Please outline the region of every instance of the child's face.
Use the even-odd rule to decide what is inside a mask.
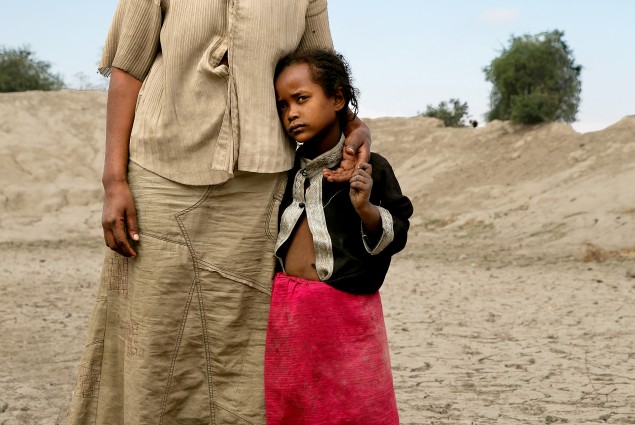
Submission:
[[[344,106],[343,96],[339,93],[331,97],[327,96],[322,87],[311,80],[309,65],[302,63],[289,66],[282,71],[275,82],[276,95],[279,114],[284,129],[292,138],[301,143],[310,142],[311,149],[319,153],[327,151],[338,143],[341,132],[337,114]]]

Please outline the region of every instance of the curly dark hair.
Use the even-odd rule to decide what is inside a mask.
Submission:
[[[344,108],[338,112],[338,117],[342,128],[346,127],[347,122],[353,120],[357,116],[358,110],[358,100],[359,90],[352,85],[352,78],[349,65],[345,58],[340,54],[332,50],[316,49],[292,53],[282,58],[277,64],[274,75],[274,82],[283,70],[293,65],[304,63],[309,66],[311,80],[316,84],[320,85],[327,96],[331,97],[336,95],[340,89],[345,101]]]

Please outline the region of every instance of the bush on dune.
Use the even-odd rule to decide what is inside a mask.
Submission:
[[[11,48],[0,47],[0,92],[19,92],[33,90],[42,90],[47,91],[64,89],[65,84],[60,76],[55,74],[50,73],[51,64],[45,61],[38,60],[35,56],[34,52],[27,47]]]
[[[508,120],[522,124],[533,124],[557,121],[570,123],[575,121],[580,101],[581,85],[580,75],[582,67],[576,64],[571,50],[563,39],[564,32],[556,31],[511,38],[509,46],[483,70],[487,80],[493,84],[490,100],[490,110],[487,114],[487,120]]]

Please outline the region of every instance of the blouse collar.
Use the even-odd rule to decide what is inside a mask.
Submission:
[[[336,146],[313,159],[308,159],[300,156],[300,173],[305,177],[311,178],[322,171],[325,168],[332,168],[341,162],[345,136],[342,134],[339,141]]]

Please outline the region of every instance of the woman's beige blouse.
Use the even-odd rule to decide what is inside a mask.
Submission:
[[[150,171],[177,182],[193,185],[219,184],[232,177],[234,170],[265,173],[285,171],[293,165],[294,152],[279,123],[274,95],[273,76],[277,60],[292,51],[315,47],[332,48],[326,0],[120,0],[107,37],[99,70],[107,77],[111,67],[120,68],[142,81],[130,143],[130,159]],[[219,64],[227,51],[229,66]]]

